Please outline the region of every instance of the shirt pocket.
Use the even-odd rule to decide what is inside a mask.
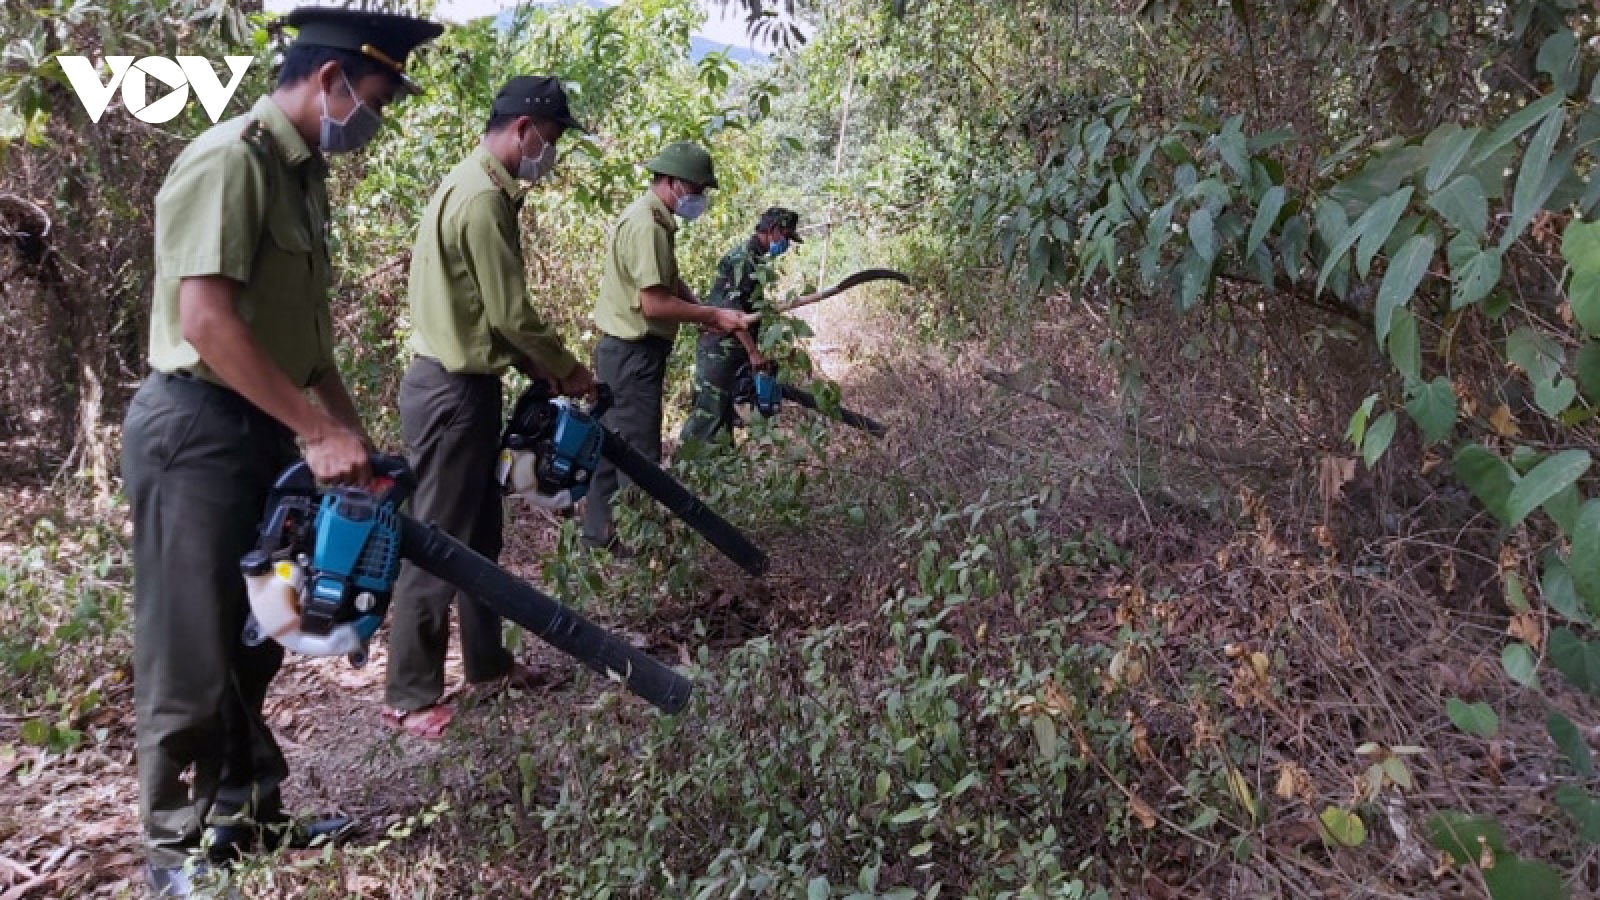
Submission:
[[[267,247],[279,264],[293,267],[279,270],[282,274],[309,278],[313,275],[312,235],[308,223],[297,217],[289,217],[280,213],[270,216],[267,224],[268,238]]]

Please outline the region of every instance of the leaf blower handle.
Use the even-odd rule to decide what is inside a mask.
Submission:
[[[405,499],[415,490],[417,482],[414,474],[405,458],[397,455],[373,454],[368,458],[373,480],[369,488],[377,499],[381,501],[394,500],[398,502]]]
[[[596,382],[595,387],[596,400],[587,413],[593,418],[597,420],[604,416],[607,411],[614,406],[615,399],[614,394],[610,386],[604,383]]]

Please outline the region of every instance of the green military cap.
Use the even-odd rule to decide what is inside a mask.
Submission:
[[[797,232],[799,220],[799,213],[783,207],[775,206],[768,208],[761,216],[757,225],[757,231],[764,231],[775,226],[780,227],[789,233],[790,240],[794,243],[803,243],[804,239]]]
[[[720,187],[715,175],[713,161],[708,151],[700,145],[691,141],[682,141],[668,145],[645,165],[648,170],[657,175],[664,175],[712,188]]]
[[[511,78],[498,92],[492,106],[492,113],[528,116],[537,120],[552,121],[581,132],[589,131],[572,116],[566,94],[559,80],[553,77],[521,75]]]
[[[368,57],[391,71],[409,93],[421,93],[421,88],[405,74],[406,58],[415,47],[440,35],[444,30],[441,24],[417,17],[355,9],[303,6],[295,9],[285,18],[284,24],[299,28],[295,45],[311,45],[347,50]]]

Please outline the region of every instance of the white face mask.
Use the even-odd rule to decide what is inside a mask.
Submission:
[[[704,194],[679,194],[675,193],[676,200],[674,212],[686,222],[693,221],[704,213],[707,207],[708,200]]]
[[[320,150],[330,154],[356,151],[368,144],[381,128],[382,118],[358,99],[347,76],[340,73],[356,107],[340,122],[329,117],[326,91],[321,95]]]
[[[555,146],[547,141],[540,135],[542,148],[538,155],[534,156],[521,155],[516,177],[531,183],[536,183],[548,176],[553,169],[556,162],[556,151]]]

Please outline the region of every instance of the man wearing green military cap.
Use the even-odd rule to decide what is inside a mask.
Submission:
[[[711,155],[700,145],[686,141],[668,145],[645,166],[653,175],[649,190],[625,210],[609,230],[603,276],[593,318],[602,334],[595,351],[596,378],[611,387],[616,402],[603,421],[639,452],[656,463],[661,459],[663,402],[666,366],[680,323],[694,323],[720,336],[748,329],[759,317],[734,310],[704,306],[680,277],[675,253],[676,217],[690,222],[706,210],[706,190],[718,187]],[[584,505],[583,538],[591,547],[611,547],[614,538],[611,501],[619,486],[619,472],[608,462],[600,464]]]
[[[693,408],[681,431],[679,441],[686,444],[693,440],[710,441],[730,429],[734,421],[733,398],[736,376],[741,368],[761,369],[766,366],[753,329],[730,336],[702,334],[697,345]],[[708,306],[755,313],[775,259],[783,254],[791,244],[804,242],[797,232],[800,217],[792,210],[775,206],[766,210],[758,220],[753,235],[729,251],[719,262],[713,286],[705,301]]]
[[[348,819],[293,824],[284,808],[279,788],[289,772],[261,711],[268,685],[281,663],[283,649],[271,641],[250,648],[241,641],[249,607],[238,561],[254,545],[256,527],[274,477],[301,452],[318,479],[359,483],[368,477],[369,440],[334,362],[325,154],[358,150],[375,135],[384,109],[399,93],[416,91],[403,72],[409,51],[443,31],[439,25],[411,17],[335,9],[301,8],[285,19],[300,32],[285,54],[276,89],[245,114],[222,122],[197,137],[176,159],[156,199],[155,272],[148,357],[152,370],[130,405],[123,429],[123,473],[134,525],[136,730],[141,812],[151,887],[165,896],[189,896],[195,889],[191,857],[209,830],[210,861],[225,863],[260,846],[298,845],[349,826]]]
[[[494,471],[502,426],[502,376],[510,367],[554,383],[560,392],[577,397],[593,391],[593,377],[530,303],[518,216],[526,189],[519,182],[539,183],[553,170],[557,143],[567,129],[582,129],[572,116],[560,81],[551,77],[520,76],[510,79],[495,97],[480,145],[446,177],[428,205],[415,242],[410,271],[413,358],[398,393],[401,425],[419,486],[412,498],[412,516],[438,526],[493,561],[501,551],[504,510]],[[396,587],[390,629],[384,722],[422,737],[438,738],[452,717],[442,702],[452,597],[456,600],[465,677],[470,685],[504,680],[525,685],[533,678],[502,645],[501,619],[478,601],[407,563]]]

